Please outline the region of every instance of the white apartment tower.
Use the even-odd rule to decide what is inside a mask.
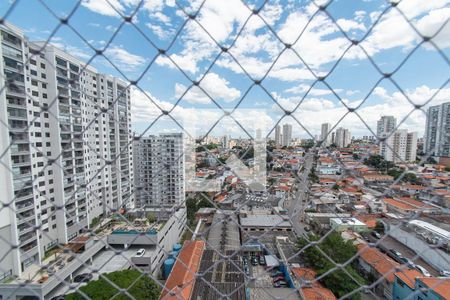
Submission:
[[[404,129],[400,130],[397,130],[388,136],[386,140],[380,143],[380,155],[384,157],[385,160],[394,162],[398,163],[416,161],[417,143],[417,133],[415,132],[408,133],[408,131]]]
[[[30,43],[19,29],[11,25],[1,26],[0,69],[0,120],[5,126],[0,126],[0,150],[3,155],[0,170],[0,185],[3,206],[0,210],[0,237],[18,246],[18,248],[0,247],[0,256],[4,257],[0,264],[1,271],[19,275],[30,266],[42,260],[45,252],[59,243],[66,243],[88,228],[92,220],[114,209],[133,203],[131,191],[133,182],[130,127],[130,100],[126,84],[115,78],[99,74],[92,67],[84,67],[84,63],[53,46]]]
[[[169,134],[162,134],[158,136],[152,136],[135,138],[133,151],[134,159],[135,182],[136,192],[136,207],[153,207],[170,206],[184,204],[185,199],[184,186],[184,166],[183,135],[180,133],[173,133]]]
[[[283,127],[282,142],[282,146],[287,147],[291,146],[292,138],[292,125],[290,124],[284,124]]]
[[[344,148],[348,146],[351,142],[351,134],[349,130],[341,127],[336,130],[335,138],[335,142],[336,146],[340,148]]]
[[[276,146],[281,146],[282,142],[282,138],[281,127],[280,125],[276,125],[275,130],[275,142]]]
[[[384,134],[387,134],[392,132],[395,131],[396,127],[396,118],[392,116],[382,116],[377,122],[377,136],[380,137]]]
[[[323,144],[321,144],[325,147],[331,145],[332,141],[332,135],[330,131],[331,131],[331,124],[329,123],[323,123],[321,126],[321,140]]]
[[[425,148],[424,150],[426,154],[431,153],[431,155],[439,157],[450,157],[450,102],[447,102],[440,105],[434,106],[428,108],[426,124],[425,141]]]

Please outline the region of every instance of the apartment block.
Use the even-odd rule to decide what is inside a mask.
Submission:
[[[335,143],[337,147],[342,148],[347,147],[351,142],[351,134],[349,130],[341,127],[336,130],[335,139]]]
[[[394,131],[395,131],[397,122],[395,117],[391,116],[382,116],[378,122],[377,120],[377,136],[380,137],[384,134],[390,133]]]
[[[152,136],[136,138],[134,142],[133,154],[135,163],[134,168],[135,175],[136,199],[136,207],[151,207],[172,206],[184,203],[185,199],[184,186],[184,157],[183,144],[184,142],[182,133],[173,133],[169,134],[162,134],[158,136],[152,135]]]
[[[332,144],[332,135],[330,131],[331,131],[331,124],[329,123],[323,123],[321,126],[321,139],[323,142],[323,146],[326,147]]]
[[[397,130],[394,132],[389,134],[385,134],[380,135],[386,139],[384,141],[380,142],[379,153],[385,160],[399,163],[404,162],[411,162],[416,160],[417,148],[417,132],[409,132],[403,129],[404,130]]]
[[[428,108],[426,124],[425,141],[425,152],[438,157],[450,157],[450,137],[449,133],[450,131],[450,102],[447,102],[440,105],[434,106]]]
[[[281,146],[282,142],[282,137],[281,126],[279,125],[278,124],[275,128],[275,140],[276,146]]]
[[[8,24],[0,27],[1,36],[0,87],[0,121],[7,126],[0,126],[0,150],[3,154],[0,172],[0,190],[4,191],[2,201],[4,206],[0,211],[0,237],[19,247],[13,249],[2,247],[0,254],[4,258],[0,264],[2,272],[19,275],[32,265],[41,261],[47,251],[59,243],[63,244],[74,238],[87,228],[94,218],[107,214],[113,209],[133,205],[134,200],[131,191],[133,186],[131,133],[130,96],[125,82],[108,75],[99,74],[95,69],[60,49],[41,43],[33,43],[27,40],[20,29]]]
[[[290,124],[284,124],[283,127],[282,142],[282,146],[287,147],[291,146],[292,140],[292,125]]]

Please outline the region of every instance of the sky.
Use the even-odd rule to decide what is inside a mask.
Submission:
[[[371,131],[376,132],[376,121],[383,115],[394,115],[402,128],[418,132],[419,138],[424,132],[426,110],[428,106],[450,101],[449,67],[450,41],[450,0],[402,0],[394,8],[388,1],[374,0],[348,1],[247,1],[229,0],[225,1],[125,0],[40,1],[34,0],[18,0],[10,11],[13,1],[0,1],[0,14],[13,24],[21,28],[31,40],[47,40],[93,66],[102,73],[108,73],[138,84],[131,91],[133,131],[151,133],[182,130],[183,122],[194,122],[197,132],[219,135],[244,136],[257,128],[272,136],[275,124],[293,124],[293,136],[305,138],[319,134],[321,124],[327,122],[333,126],[349,128],[354,136],[370,135]],[[233,115],[239,124],[229,117],[221,118],[224,114],[222,110],[231,111],[237,106],[237,111]],[[68,24],[57,27],[60,18],[68,18]],[[432,42],[423,43],[420,35],[430,37]],[[95,56],[95,49],[103,49],[103,56]],[[132,16],[131,22],[125,22],[123,16]],[[161,110],[170,111],[170,117],[162,114]],[[414,109],[416,104],[425,106],[420,110]],[[383,73],[393,75],[384,78]]]

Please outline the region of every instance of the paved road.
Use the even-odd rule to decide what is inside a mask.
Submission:
[[[289,201],[287,201],[286,206],[288,205],[288,214],[290,217],[294,232],[298,236],[302,236],[306,235],[301,222],[300,223],[300,218],[305,207],[308,197],[308,192],[306,187],[309,187],[309,183],[308,176],[312,167],[313,163],[314,155],[314,150],[305,155],[305,158],[302,171],[298,173],[299,180],[301,181],[297,183],[298,189],[294,196],[290,197]]]

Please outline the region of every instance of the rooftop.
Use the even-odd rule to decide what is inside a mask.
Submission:
[[[205,242],[197,240],[198,241],[186,241],[183,246],[180,252],[170,275],[161,293],[160,299],[168,300],[169,299],[182,299],[189,300],[194,287],[195,279],[195,274],[198,271],[205,246]]]
[[[417,279],[426,285],[426,286],[445,299],[450,299],[450,278],[434,277],[425,277],[423,278],[419,278]]]
[[[399,264],[391,259],[387,256],[379,251],[378,249],[369,247],[368,245],[363,243],[357,245],[359,253],[360,258],[364,260],[368,264],[372,266],[377,272],[383,276],[390,282],[394,282],[395,278],[393,271]]]
[[[248,215],[245,217],[241,217],[240,219],[240,223],[242,226],[249,227],[290,227],[292,226],[288,219],[282,217],[278,215],[266,215],[260,214],[262,215]]]

